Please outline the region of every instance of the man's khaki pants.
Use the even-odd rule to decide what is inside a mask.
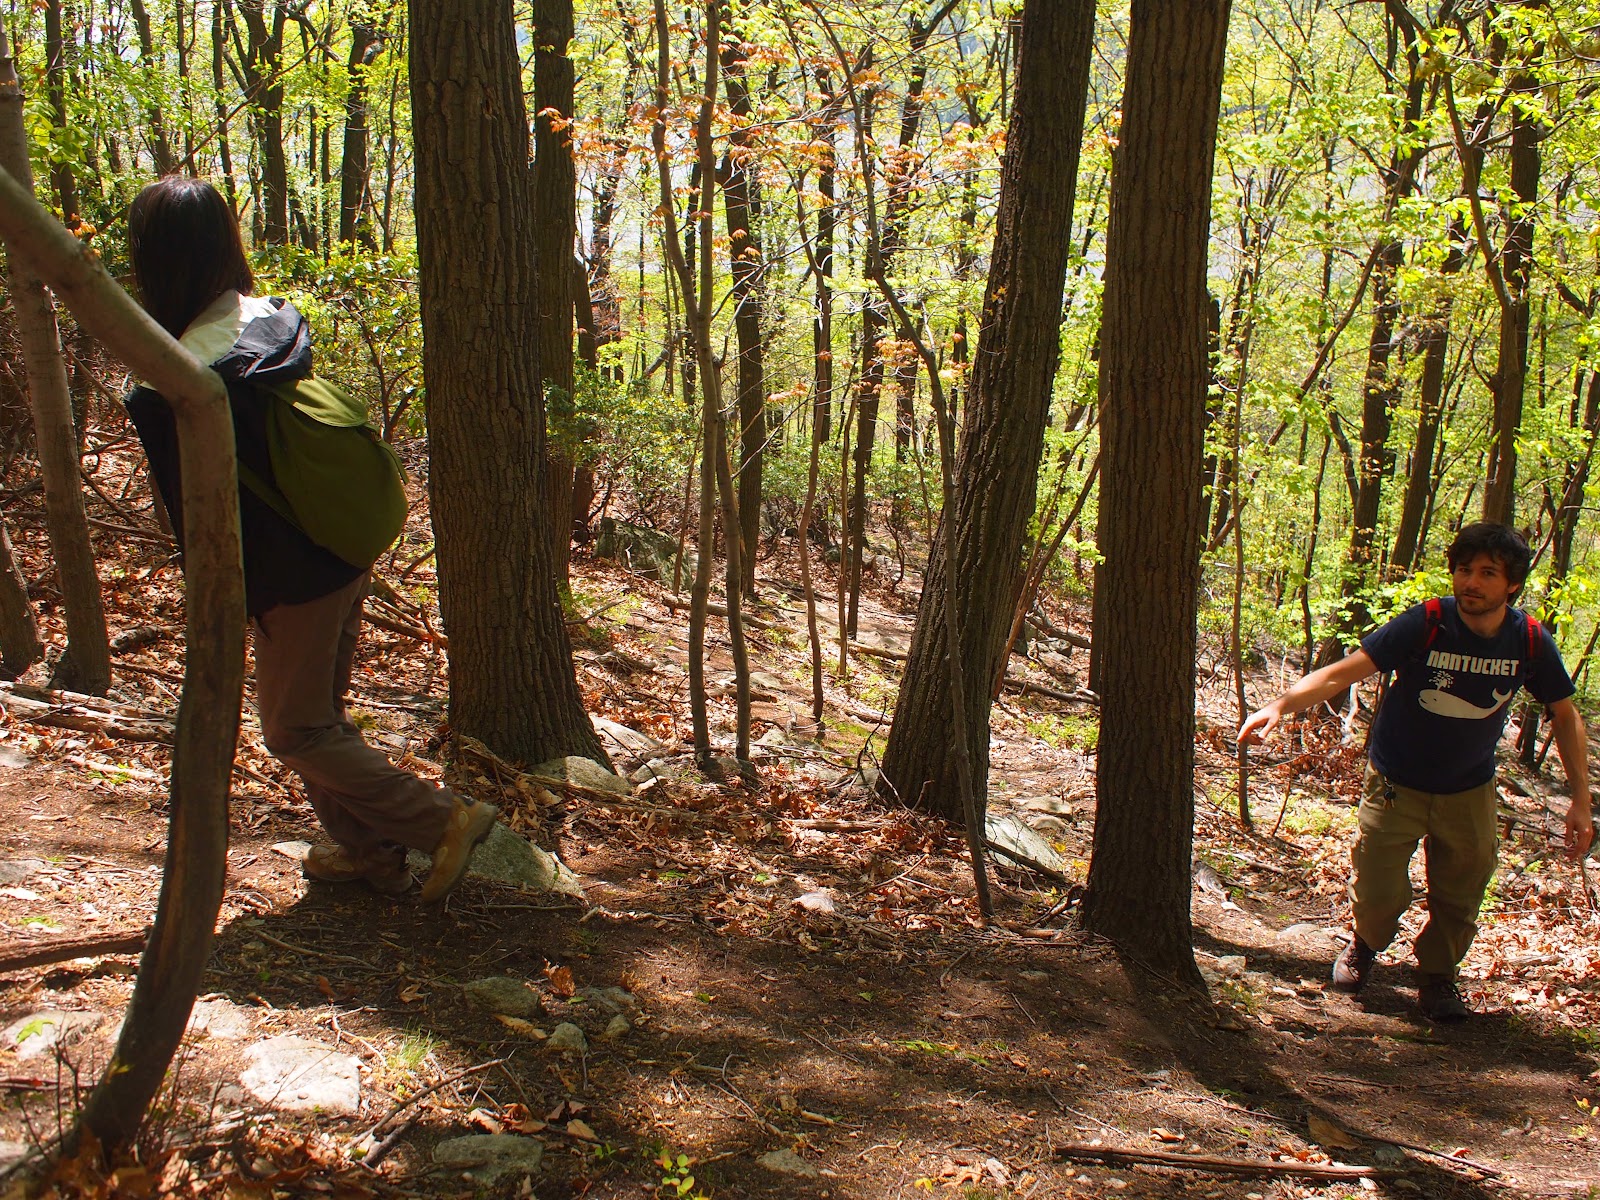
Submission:
[[[1395,937],[1401,916],[1414,898],[1408,868],[1420,840],[1425,848],[1428,922],[1413,944],[1418,967],[1422,973],[1453,976],[1476,935],[1478,911],[1495,869],[1497,848],[1496,793],[1493,780],[1468,792],[1436,795],[1389,783],[1368,766],[1359,814],[1360,833],[1352,851],[1353,874],[1349,888],[1356,932],[1371,949],[1384,950]]]
[[[265,743],[269,751],[301,776],[308,799],[331,839],[359,855],[402,853],[401,846],[431,852],[444,836],[453,794],[393,766],[383,753],[366,744],[346,712],[344,700],[351,676],[368,580],[365,574],[341,590],[308,603],[275,607],[253,621],[256,698]]]

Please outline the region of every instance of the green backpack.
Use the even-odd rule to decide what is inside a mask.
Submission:
[[[275,489],[241,461],[238,468],[241,484],[318,544],[354,566],[369,567],[392,545],[401,532],[407,513],[403,469],[394,451],[369,423],[365,404],[336,384],[313,376],[264,389],[280,402],[268,404],[265,423],[268,455],[277,484]]]

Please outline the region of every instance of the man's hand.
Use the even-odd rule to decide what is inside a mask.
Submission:
[[[1578,796],[1571,801],[1565,820],[1565,855],[1571,861],[1581,861],[1587,853],[1593,841],[1594,829],[1592,807],[1587,796]]]
[[[1283,715],[1281,700],[1275,700],[1250,715],[1240,727],[1236,740],[1238,745],[1247,746],[1261,742],[1273,733],[1281,722]]]

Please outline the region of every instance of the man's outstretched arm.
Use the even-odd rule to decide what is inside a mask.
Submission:
[[[1376,672],[1377,666],[1364,650],[1358,650],[1345,658],[1305,676],[1276,699],[1250,715],[1241,726],[1237,739],[1240,744],[1248,745],[1265,739],[1276,729],[1283,717],[1312,707],[1333,697]]]
[[[1567,857],[1577,862],[1588,852],[1594,836],[1593,816],[1588,771],[1587,736],[1582,717],[1570,697],[1549,706],[1558,752],[1567,778],[1571,798],[1565,820],[1565,840]]]

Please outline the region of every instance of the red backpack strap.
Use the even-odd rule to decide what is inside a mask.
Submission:
[[[1539,656],[1539,651],[1542,644],[1542,626],[1538,619],[1530,614],[1526,617],[1527,640],[1527,660],[1530,667]]]
[[[1421,653],[1424,657],[1437,637],[1443,618],[1443,607],[1441,598],[1428,598],[1424,603],[1425,621],[1425,635]]]

